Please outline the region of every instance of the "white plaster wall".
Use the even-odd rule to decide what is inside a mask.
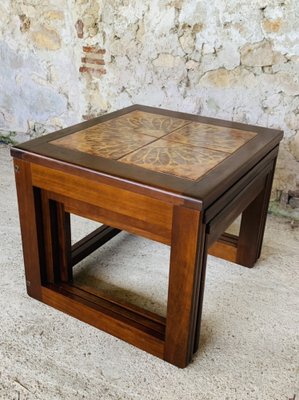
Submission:
[[[285,138],[280,154],[274,186],[278,192],[296,188],[299,183],[299,137],[297,133],[299,128],[299,5],[295,0],[283,1],[236,1],[221,0],[214,2],[182,1],[149,1],[145,2],[133,1],[129,2],[106,0],[102,14],[103,30],[106,34],[107,64],[107,74],[102,84],[112,109],[133,103],[142,103],[232,120],[282,129],[285,131]]]
[[[1,0],[0,7],[0,130],[5,131],[16,131],[23,140],[22,134],[38,135],[46,131],[51,131],[70,124],[77,120],[80,113],[81,103],[79,99],[79,72],[75,60],[75,50],[74,45],[75,29],[70,18],[71,2],[67,0],[36,1],[6,0]],[[26,16],[28,22],[27,29],[22,28],[21,16]]]
[[[286,132],[276,172],[274,195],[296,188],[299,184],[299,3],[295,0],[218,0],[213,2],[190,0],[86,0],[16,1],[2,0],[0,7],[0,129],[35,135],[77,122],[86,118],[135,103],[140,103],[282,129]],[[107,51],[104,56],[106,73],[79,72],[83,46],[97,46]],[[78,32],[78,20],[83,28],[81,38]],[[27,17],[30,21],[30,26],[26,25]]]

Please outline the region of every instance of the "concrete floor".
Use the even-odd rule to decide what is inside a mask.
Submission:
[[[203,318],[202,345],[192,364],[183,371],[109,335],[97,330],[28,297],[25,291],[22,252],[12,166],[7,147],[0,147],[0,250],[0,399],[51,399],[160,400],[165,399],[204,400],[263,399],[276,400],[297,399],[299,395],[298,384],[298,324],[299,300],[298,296],[299,228],[292,228],[288,220],[269,217],[262,255],[256,267],[251,270],[209,256]],[[105,279],[107,289],[134,302],[140,302],[150,309],[164,314],[167,289],[167,267],[169,252],[168,247],[122,233],[86,261],[76,269],[76,279],[93,284]],[[89,226],[85,221],[75,220],[74,225],[75,234],[80,237]]]

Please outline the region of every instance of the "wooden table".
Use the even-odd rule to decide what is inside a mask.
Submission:
[[[179,367],[186,367],[198,349],[207,257],[208,253],[251,268],[260,254],[278,146],[282,136],[281,131],[141,106],[133,106],[42,137],[12,148],[11,153],[14,159],[26,276],[27,289],[30,296],[128,342]],[[127,231],[171,246],[167,311],[166,318],[102,294],[98,295],[76,286],[72,279],[72,267],[122,230]],[[71,242],[70,212],[104,224],[72,247]],[[242,213],[239,236],[225,233],[225,229]]]

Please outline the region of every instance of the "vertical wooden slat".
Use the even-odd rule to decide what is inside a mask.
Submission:
[[[200,342],[201,325],[203,305],[206,274],[206,269],[208,250],[207,251],[208,244],[208,240],[207,242],[206,237],[203,233],[200,237],[201,241],[200,245],[201,249],[199,256],[200,257],[199,262],[201,266],[199,275],[198,280],[199,289],[198,302],[195,326],[195,336],[193,346],[193,353],[195,353],[198,349]],[[201,228],[204,230],[204,227]]]
[[[202,235],[201,222],[201,216],[198,210],[174,206],[173,221],[169,280],[168,299],[164,359],[169,362],[181,368],[185,367],[191,360],[193,352],[197,311],[199,294],[199,279],[202,259],[201,255],[202,249],[200,245],[202,241],[200,237]]]
[[[41,296],[41,280],[40,265],[39,246],[37,234],[37,214],[39,214],[35,208],[34,193],[32,185],[31,176],[30,164],[22,160],[18,159],[13,161],[14,162],[19,212],[22,240],[25,269],[27,291],[30,296],[40,300]]]
[[[52,241],[52,233],[51,231],[52,227],[50,207],[50,202],[48,192],[45,190],[41,190],[42,217],[43,225],[44,252],[45,256],[45,264],[43,267],[45,274],[46,278],[46,282],[51,283],[55,283],[57,280],[58,272],[55,268],[55,261],[53,257],[53,251],[54,245]]]
[[[72,273],[71,250],[71,240],[70,217],[70,213],[65,212],[64,205],[60,203],[55,203],[57,223],[57,239],[59,259],[60,280],[63,282],[68,282],[72,281]]]
[[[47,190],[42,190],[41,195],[43,222],[43,235],[44,241],[45,267],[46,283],[70,282],[72,279],[71,252],[71,241],[70,218],[70,214],[65,212],[63,204],[55,202],[50,198],[50,194]]]
[[[243,212],[241,222],[237,250],[237,254],[236,261],[237,263],[250,268],[253,267],[260,255],[262,244],[266,221],[267,213],[271,192],[276,160],[273,163],[273,168],[267,176],[265,185],[263,189],[260,193],[249,205]]]

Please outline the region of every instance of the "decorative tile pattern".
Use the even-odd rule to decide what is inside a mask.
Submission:
[[[244,131],[223,127],[193,122],[192,123],[166,136],[168,140],[174,141],[186,144],[193,145],[216,150],[232,153],[242,146],[251,139],[256,136],[256,132]]]
[[[198,147],[162,139],[158,140],[120,159],[119,161],[138,166],[155,171],[175,175],[179,177],[194,180],[199,178],[226,158],[230,154],[222,152]]]
[[[138,111],[134,111],[114,119],[108,121],[101,124],[103,126],[108,127],[114,129],[122,130],[122,132],[126,132],[144,134],[158,138],[179,128],[190,123],[191,121],[177,118],[173,118],[166,116]]]
[[[85,130],[77,132],[53,141],[49,143],[69,149],[75,150],[93,155],[114,159],[118,159],[123,156],[155,140],[155,138],[137,133],[132,134],[129,130],[126,132],[108,128],[109,127],[103,127],[99,124]]]
[[[134,111],[124,115],[50,142],[51,144],[97,156],[113,159],[150,170],[173,175],[182,178],[193,180],[197,180],[225,159],[251,139],[256,136],[256,133],[194,122],[187,120],[139,111]]]

